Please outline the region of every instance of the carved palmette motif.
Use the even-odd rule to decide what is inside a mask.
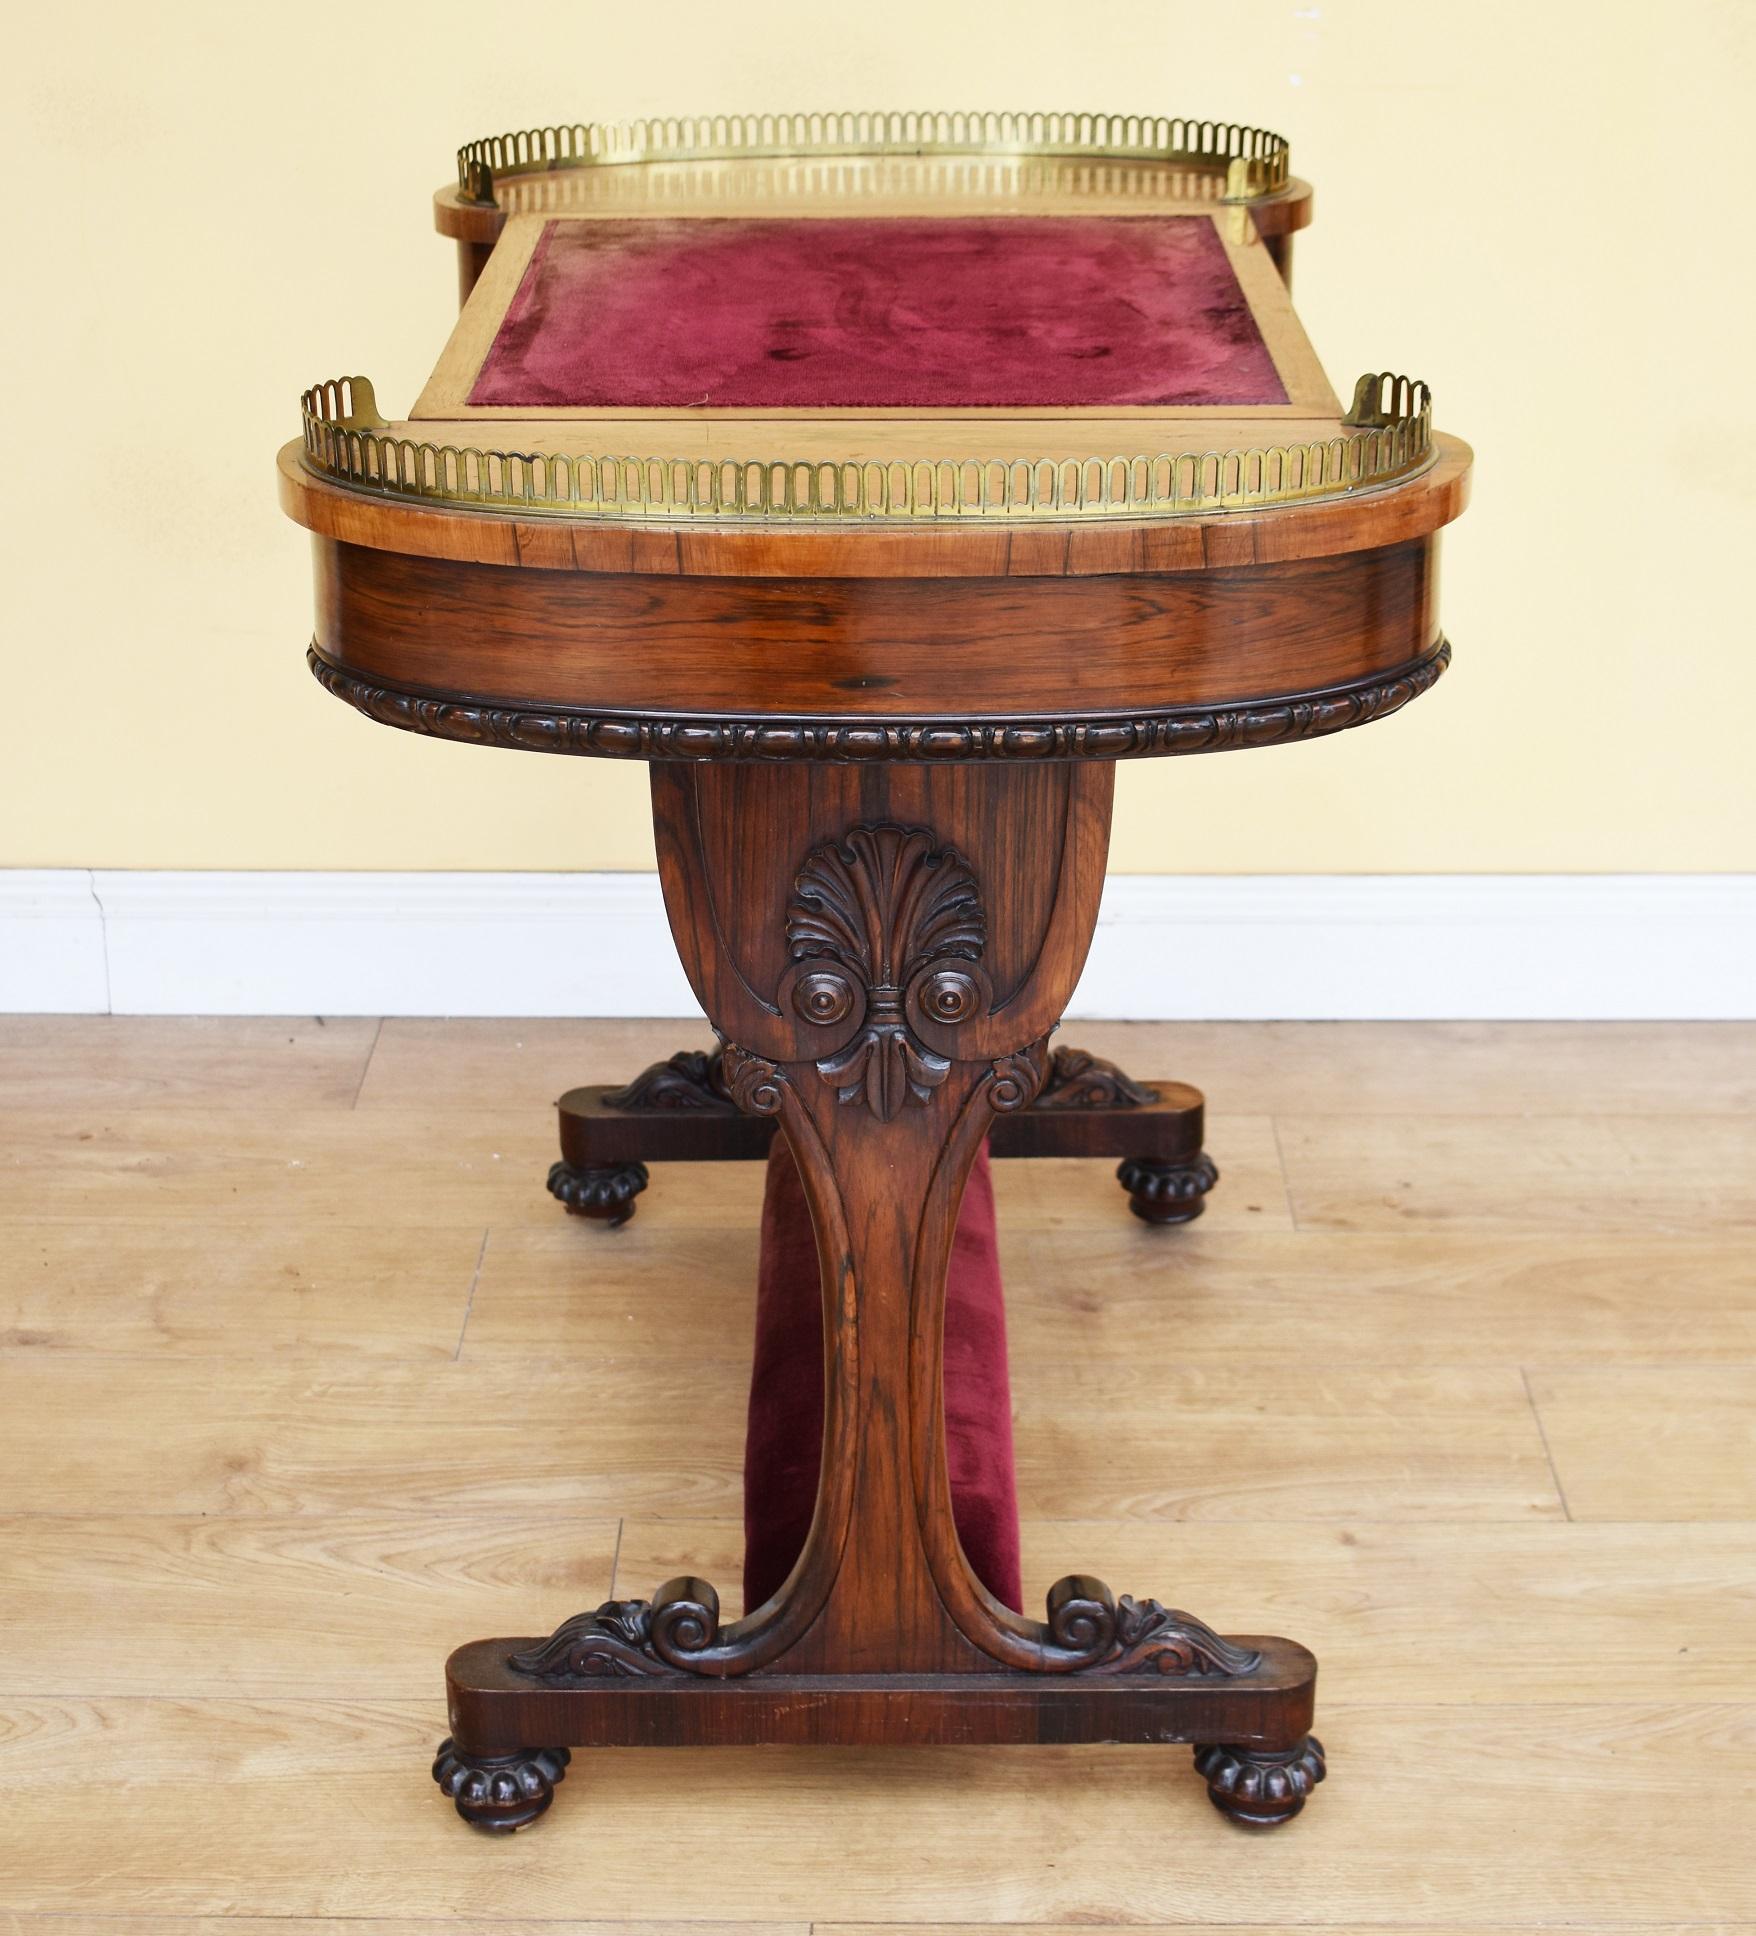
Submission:
[[[843,1102],[864,1103],[880,1121],[892,1121],[907,1104],[923,1105],[945,1079],[952,1063],[919,1033],[950,1029],[987,1011],[992,991],[979,961],[986,941],[986,918],[974,874],[955,849],[939,846],[929,829],[863,824],[811,851],[797,874],[787,911],[786,938],[791,965],[779,989],[781,1003],[803,1022],[838,1035],[840,1044],[816,1063]]]

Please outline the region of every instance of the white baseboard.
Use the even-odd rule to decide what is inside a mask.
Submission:
[[[106,963],[105,922],[89,870],[0,870],[0,1012],[105,1013],[111,1008]]]
[[[0,871],[0,1011],[88,1013],[693,1016],[699,1013],[674,953],[653,874],[412,874],[136,872],[72,869]],[[1095,943],[1070,1013],[1081,1019],[1740,1019],[1756,1017],[1756,876],[1112,876]]]

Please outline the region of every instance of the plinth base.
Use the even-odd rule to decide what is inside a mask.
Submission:
[[[511,1655],[543,1645],[540,1637],[481,1640],[457,1649],[447,1664],[448,1704],[457,1760],[479,1763],[562,1748],[811,1745],[1225,1744],[1241,1752],[1285,1753],[1303,1747],[1313,1719],[1316,1661],[1306,1649],[1288,1639],[1232,1636],[1235,1645],[1259,1651],[1261,1664],[1246,1675],[1210,1675],[997,1672],[891,1675],[796,1675],[762,1673],[728,1679],[675,1672],[562,1686],[542,1685],[509,1665]]]

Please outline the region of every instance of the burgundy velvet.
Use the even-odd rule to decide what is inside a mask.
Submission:
[[[790,1148],[778,1137],[771,1148],[763,1207],[755,1353],[745,1453],[745,1607],[753,1610],[780,1587],[802,1548],[815,1503],[823,1419],[823,1349],[818,1261],[808,1207]],[[957,1225],[948,1277],[944,1332],[947,1451],[956,1527],[972,1569],[996,1597],[1016,1610],[1021,1609],[1020,1556],[1002,1284],[998,1264],[992,1183],[985,1146],[970,1176]]]
[[[981,407],[1281,404],[1288,399],[1217,233],[1207,216],[1083,217],[824,219],[589,219],[549,222],[472,388],[471,405],[579,407]]]

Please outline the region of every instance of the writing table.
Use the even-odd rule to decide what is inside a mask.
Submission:
[[[540,131],[466,148],[440,220],[455,222],[468,300],[411,415],[390,423],[361,378],[315,385],[280,465],[283,504],[315,540],[317,678],[374,720],[473,743],[649,762],[661,885],[683,966],[722,1043],[718,1058],[672,1072],[713,1097],[713,1134],[744,1155],[780,1138],[765,1216],[764,1293],[809,1264],[783,1255],[790,1187],[810,1209],[821,1318],[759,1332],[755,1402],[770,1381],[773,1436],[795,1423],[815,1492],[783,1573],[738,1620],[693,1576],[572,1616],[551,1633],[466,1644],[447,1666],[451,1727],[434,1772],[466,1821],[507,1830],[537,1817],[578,1746],[1071,1741],[1191,1743],[1215,1804],[1248,1827],[1290,1820],[1321,1776],[1311,1654],[1289,1639],[1218,1635],[1192,1615],[1070,1573],[1032,1619],[997,1590],[952,1466],[974,1382],[1004,1392],[997,1281],[977,1247],[947,1290],[949,1258],[986,1215],[984,1147],[1055,1136],[1043,1089],[1081,1076],[1049,1051],[1096,923],[1117,760],[1266,746],[1370,723],[1426,691],[1448,662],[1435,602],[1438,531],[1464,508],[1469,451],[1434,429],[1424,384],[1372,374],[1342,407],[1296,321],[1279,267],[1310,207],[1277,136],[1233,126],[1120,116],[747,116]],[[1198,1100],[1170,1155],[1196,1168]]]

